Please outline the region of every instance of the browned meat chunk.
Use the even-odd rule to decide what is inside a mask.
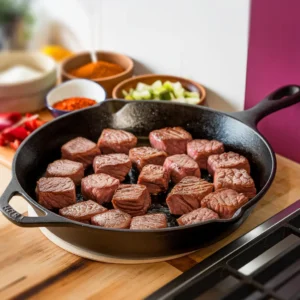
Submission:
[[[63,158],[82,163],[85,167],[92,164],[93,160],[95,156],[100,154],[100,150],[99,149],[95,143],[87,139],[82,137],[78,137],[78,138],[73,139],[63,145],[61,149],[62,157]]]
[[[91,222],[94,226],[95,225],[107,228],[124,229],[129,228],[131,221],[131,216],[128,214],[122,211],[117,209],[113,209],[106,212],[105,213],[96,215],[92,217]]]
[[[199,208],[195,210],[193,210],[193,211],[183,215],[179,218],[177,219],[177,223],[180,225],[188,225],[195,224],[211,220],[219,219],[219,217],[217,213],[207,208]]]
[[[98,214],[104,213],[107,209],[95,202],[91,200],[87,200],[89,201],[85,201],[74,204],[67,207],[65,207],[59,210],[59,214],[67,218],[77,221],[90,221],[92,217]]]
[[[243,156],[237,153],[231,152],[225,152],[227,153],[218,154],[209,156],[207,163],[208,170],[211,175],[215,174],[216,169],[225,168],[245,169],[250,175],[250,166],[248,160]]]
[[[229,189],[220,189],[206,196],[201,202],[201,206],[209,208],[214,211],[218,213],[221,218],[228,219],[232,217],[236,211],[248,201],[248,198],[244,194],[236,192],[235,190]]]
[[[118,179],[122,182],[123,181],[130,170],[132,165],[128,155],[121,153],[115,153],[111,154],[96,156],[93,163],[93,167],[94,171],[96,174],[103,173],[110,175]]]
[[[65,177],[43,177],[38,180],[36,190],[37,198],[39,203],[43,206],[48,209],[62,208],[70,205],[76,203],[76,198],[75,185],[73,181],[69,178]]]
[[[146,186],[138,184],[121,184],[113,196],[112,203],[115,209],[119,209],[133,216],[144,215],[150,206],[151,202],[151,198]]]
[[[207,169],[207,161],[209,156],[215,154],[220,154],[224,152],[224,144],[216,140],[197,139],[192,141],[187,144],[187,154],[198,163],[200,169]]]
[[[149,135],[149,139],[152,147],[166,152],[170,155],[178,154],[182,154],[186,153],[187,143],[192,140],[192,136],[186,131],[180,127],[168,127],[161,129],[152,131]]]
[[[184,214],[201,207],[201,200],[207,195],[213,191],[213,184],[210,183],[202,179],[192,176],[187,176],[181,180],[178,184],[176,184],[172,190],[168,195],[166,201],[167,204],[171,213],[176,215],[180,215]]]
[[[84,168],[82,163],[77,162],[65,159],[60,159],[62,160],[57,160],[52,163],[48,165],[46,172],[46,177],[68,177],[72,179],[76,185],[80,184],[81,180],[84,176]]]
[[[81,187],[81,191],[84,198],[87,199],[91,199],[98,202],[100,204],[108,202],[110,202],[114,193],[118,187],[119,185],[119,180],[113,177],[106,174],[92,174],[82,179]]]
[[[200,177],[201,175],[199,167],[197,163],[191,158],[185,154],[177,154],[179,155],[174,155],[169,157],[165,160],[164,167],[167,171],[170,176],[171,180],[175,183],[177,183],[182,179],[187,176],[193,176]]]
[[[161,213],[156,213],[154,214],[149,214],[141,216],[137,216],[132,218],[130,229],[144,230],[155,229],[166,228],[167,226],[167,219],[165,214]]]
[[[130,149],[136,146],[137,142],[137,138],[131,133],[122,130],[108,129],[104,129],[98,141],[98,146],[103,154],[118,153],[123,153],[128,154]]]
[[[165,192],[168,188],[169,178],[168,172],[161,166],[149,164],[144,167],[141,172],[138,179],[138,184],[142,184],[146,186],[150,194],[154,194],[155,195],[161,192]]]
[[[214,180],[214,184],[215,190],[218,190],[223,188],[232,189],[238,192],[243,194],[250,199],[251,198],[253,198],[256,194],[256,190],[254,182],[250,175],[249,175],[245,169],[218,169],[215,171]]]
[[[133,165],[140,171],[141,171],[144,166],[150,164],[159,165],[163,165],[164,162],[167,156],[167,152],[161,151],[151,147],[138,147],[130,150],[129,153],[130,160],[131,160]]]

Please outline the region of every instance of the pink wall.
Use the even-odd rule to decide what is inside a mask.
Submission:
[[[285,84],[300,84],[300,0],[252,0],[249,43],[247,73],[245,107],[246,109],[253,106],[273,90]],[[300,103],[291,107],[275,113],[261,121],[259,125],[259,129],[273,146],[276,152],[296,161],[300,162]]]

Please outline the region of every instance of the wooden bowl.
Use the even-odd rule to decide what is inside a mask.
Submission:
[[[204,87],[198,83],[191,80],[179,77],[168,75],[151,74],[147,74],[133,77],[126,80],[118,84],[113,90],[112,94],[113,98],[124,98],[122,91],[123,90],[129,91],[131,87],[132,88],[136,88],[137,84],[140,82],[147,84],[151,84],[160,79],[162,82],[168,81],[175,82],[180,82],[183,87],[187,90],[193,92],[198,92],[200,96],[199,102],[196,104],[203,105],[206,97],[206,91]]]
[[[107,97],[111,97],[113,88],[119,83],[131,77],[133,73],[133,69],[134,65],[133,61],[128,57],[122,54],[111,52],[102,51],[98,51],[96,54],[98,60],[101,60],[109,62],[118,64],[124,68],[123,72],[116,75],[103,78],[94,79],[94,81],[102,86],[106,91]],[[69,72],[72,70],[80,67],[91,62],[90,52],[84,52],[82,53],[78,53],[73,56],[68,58],[62,62],[61,73],[61,80],[66,81],[72,79],[78,78],[79,77],[72,76]]]

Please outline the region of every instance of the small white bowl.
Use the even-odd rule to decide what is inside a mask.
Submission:
[[[24,77],[24,81],[16,83],[10,83],[0,84],[0,112],[17,111],[22,113],[27,112],[31,112],[39,110],[45,107],[45,97],[47,93],[56,83],[56,62],[51,58],[39,52],[26,52],[15,51],[11,52],[4,52],[0,53],[0,72],[16,65],[24,65],[32,68],[41,71],[41,76],[31,80],[27,80]]]
[[[63,83],[54,88],[47,94],[46,99],[46,105],[53,115],[55,117],[71,112],[64,110],[60,110],[53,108],[53,105],[58,102],[67,98],[78,97],[82,97],[92,99],[99,103],[106,99],[106,92],[102,86],[98,84],[93,81],[85,79],[74,79]]]

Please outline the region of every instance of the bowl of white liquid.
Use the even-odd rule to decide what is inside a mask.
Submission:
[[[17,52],[6,52],[0,53],[0,112],[17,111],[22,113],[27,112],[33,112],[42,109],[45,105],[45,97],[48,92],[56,83],[56,64],[53,59],[39,52]]]

